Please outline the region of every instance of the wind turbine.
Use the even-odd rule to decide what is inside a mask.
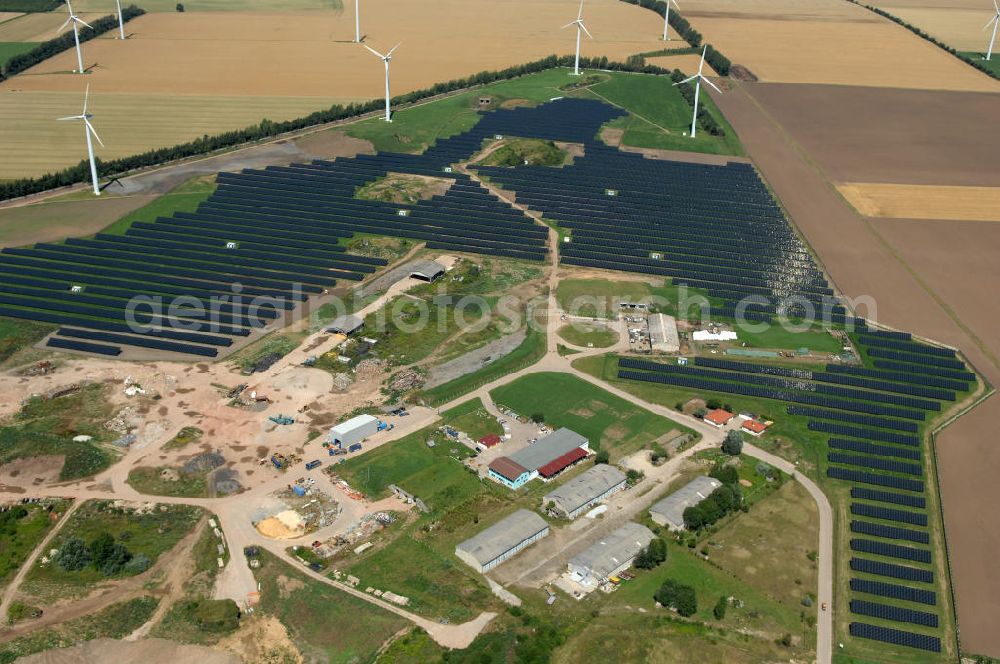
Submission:
[[[670,6],[672,4],[679,10],[679,6],[675,0],[666,0],[665,3],[664,26],[663,37],[664,42],[669,40],[668,31],[669,22]]]
[[[92,29],[92,27],[74,14],[69,0],[67,0],[67,5],[69,14],[68,18],[56,32],[61,32],[65,29],[67,25],[72,24],[73,28],[77,56],[79,69],[78,73],[83,74],[84,70],[78,31],[80,24]]]
[[[583,0],[581,0],[577,19],[563,26],[562,29],[573,26],[577,26],[576,45],[574,71],[574,75],[579,75],[580,46],[581,44],[581,33],[586,33],[589,38],[593,38],[585,26],[582,19],[583,5]]]
[[[122,13],[121,4],[120,0],[116,0],[117,8],[117,13],[119,25],[119,39],[124,40],[125,38],[123,23],[123,18]]]
[[[383,60],[385,67],[385,122],[391,122],[390,98],[389,67],[393,52],[402,44],[398,43],[384,55],[368,46],[367,44],[362,43],[363,46],[372,53]]]
[[[983,28],[983,30],[987,29],[992,23],[993,27],[992,34],[985,60],[989,61],[991,58],[992,52],[998,29],[998,25],[1000,25],[1000,5],[997,4],[997,0],[994,0],[995,14],[986,24]]]
[[[361,43],[360,22],[360,0],[355,0],[355,22],[356,32],[355,43]]]
[[[91,135],[104,147],[103,143],[91,124],[89,119],[94,116],[88,112],[87,109],[89,94],[89,83],[86,89],[83,110],[80,115],[58,118],[58,121],[78,120],[82,120],[84,124],[92,181],[94,194],[100,196],[100,191],[93,145]]]
[[[698,103],[700,91],[700,83],[703,81],[711,87],[721,94],[722,92],[718,87],[702,74],[707,48],[707,44],[703,50],[697,74],[674,84],[674,86],[696,80],[696,85],[694,103],[694,109],[690,135],[693,139],[696,135],[696,125],[698,109]]]

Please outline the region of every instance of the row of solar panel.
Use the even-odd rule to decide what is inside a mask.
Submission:
[[[903,352],[932,355],[947,358],[953,358],[957,355],[954,350],[948,348],[936,347],[910,341],[906,341],[876,336],[864,335],[859,336],[859,342],[867,346],[886,348]]]
[[[860,467],[875,470],[918,476],[922,476],[922,467],[919,465],[882,457],[831,452],[827,455],[828,462]]]
[[[941,644],[940,639],[936,637],[867,624],[866,623],[850,622],[849,631],[852,636],[874,640],[898,646],[903,646],[933,652],[941,652]]]
[[[835,438],[828,439],[828,444],[830,448],[869,454],[880,456],[901,458],[915,460],[919,461],[922,456],[921,452],[917,449],[887,445],[881,445],[859,440],[839,438]]]
[[[924,364],[917,364],[881,359],[874,359],[873,366],[877,369],[884,369],[895,372],[912,372],[918,374],[923,374],[919,378],[923,379],[923,375],[934,376],[954,381],[965,381],[967,382],[975,380],[975,374],[969,371],[953,370],[937,366],[931,366]]]
[[[916,436],[897,433],[883,430],[843,425],[838,423],[821,421],[810,421],[807,425],[809,430],[825,433],[855,438],[859,438],[882,442],[888,442],[916,447],[920,447],[920,439]]]
[[[924,492],[924,485],[922,481],[863,471],[844,468],[837,466],[829,466],[827,470],[827,476],[834,479],[838,479],[846,481],[920,493]]]
[[[922,374],[917,374],[907,371],[892,371],[875,369],[839,364],[828,364],[825,369],[829,373],[836,373],[867,377],[883,380],[941,388],[952,391],[963,391],[968,389],[968,383],[964,380],[950,380]]]
[[[923,544],[929,544],[929,534],[925,531],[919,531],[911,529],[880,524],[866,521],[851,520],[851,531],[858,534],[865,535],[887,539],[900,540]]]
[[[929,584],[933,583],[934,575],[932,571],[898,564],[862,558],[852,557],[850,561],[850,568],[856,572],[913,582]]]
[[[860,539],[852,539],[850,543],[851,549],[858,552],[931,564],[931,552],[926,549],[888,543],[874,540]]]
[[[853,413],[847,413],[821,408],[798,406],[787,406],[788,414],[833,420],[844,421],[863,425],[915,433],[918,426],[913,422],[907,422],[880,417]]]
[[[854,499],[876,501],[891,504],[922,509],[926,508],[926,501],[924,497],[872,489],[864,487],[852,487],[850,491],[850,496]]]
[[[849,605],[852,613],[890,621],[911,623],[921,626],[935,628],[939,626],[938,616],[932,613],[873,602],[858,600],[851,600]]]
[[[895,509],[864,503],[852,503],[850,508],[853,515],[880,519],[883,520],[904,523],[926,527],[928,523],[927,515],[924,513]]]

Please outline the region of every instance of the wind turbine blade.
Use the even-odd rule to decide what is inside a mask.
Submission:
[[[696,74],[676,83],[672,84],[675,86],[685,83],[687,83],[697,78],[698,78],[698,74]]]
[[[580,28],[582,29],[584,33],[586,33],[589,38],[593,39],[593,36],[589,32],[581,20],[579,23]]]
[[[994,4],[997,15],[1000,15],[1000,4],[998,4],[997,0],[994,0]]]
[[[401,45],[401,42],[396,44],[393,48],[389,50],[385,57],[387,57],[391,56],[396,49]]]
[[[104,147],[104,145],[96,131],[91,124],[88,119],[84,118],[85,123],[87,128],[102,147]]]
[[[999,20],[1000,20],[1000,13],[999,13],[993,17],[985,24],[981,30],[985,30],[991,26],[991,25]]]
[[[361,45],[375,55],[380,58],[385,58],[385,56],[374,49],[370,47],[366,44],[362,42],[362,44]]]
[[[709,79],[705,77],[701,77],[701,80],[715,90],[721,94],[722,94],[722,90],[718,87]]]
[[[578,20],[582,19],[582,15],[584,4],[584,0],[581,0],[578,13]]]
[[[72,22],[73,18],[71,15],[55,32],[58,33],[62,32],[67,26],[68,25]]]
[[[673,5],[679,9],[679,6],[676,0],[670,0],[670,1]]]
[[[568,23],[561,28],[561,29],[565,29],[566,28],[577,24],[577,21],[573,21],[569,23]]]
[[[73,19],[77,22],[89,28],[93,29],[93,27],[89,24],[82,20],[74,16]]]
[[[85,97],[82,116],[86,116],[89,96],[89,82],[86,87],[85,93]]]
[[[64,121],[71,120],[82,119],[83,116],[66,116],[68,117],[63,117],[55,119],[58,121]]]

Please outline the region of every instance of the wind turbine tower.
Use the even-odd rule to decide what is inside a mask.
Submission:
[[[671,3],[679,10],[679,6],[675,0],[666,0],[665,3],[664,25],[663,36],[663,40],[668,42],[669,38],[668,32],[670,9]]]
[[[119,26],[119,39],[124,40],[125,36],[123,24],[123,19],[121,5],[121,0],[116,0],[117,8],[117,14]]]
[[[361,43],[360,22],[360,0],[355,0],[355,26],[356,30],[355,43]]]
[[[78,73],[82,74],[85,73],[83,65],[82,55],[79,38],[79,25],[83,25],[92,28],[92,27],[74,14],[69,0],[67,0],[67,5],[69,16],[57,32],[61,32],[65,29],[67,25],[72,24],[74,35],[76,51],[78,62]]]
[[[385,122],[391,122],[390,95],[390,89],[389,66],[394,51],[399,47],[401,43],[399,43],[383,55],[383,54],[362,43],[362,45],[372,53],[383,60],[385,68]]]
[[[104,145],[89,120],[94,116],[88,112],[87,108],[89,96],[89,83],[86,89],[83,110],[81,115],[58,118],[58,121],[83,120],[84,126],[94,194],[100,196],[100,191],[94,151],[92,137],[98,141],[103,148]]]
[[[718,87],[707,78],[704,77],[702,73],[707,49],[707,44],[703,50],[697,74],[674,84],[675,86],[695,80],[696,82],[694,106],[690,135],[693,139],[696,135],[696,127],[700,89],[700,85],[702,81],[721,94],[722,92]]]
[[[581,44],[581,34],[586,33],[588,37],[592,39],[592,36],[584,25],[582,17],[583,7],[583,0],[581,0],[577,19],[563,26],[563,29],[573,26],[577,28],[575,57],[574,70],[573,75],[579,75],[580,48]]]
[[[993,25],[992,34],[985,58],[986,61],[990,61],[998,29],[1000,25],[1000,5],[998,5],[997,0],[994,0],[995,14],[986,24],[983,28],[983,30],[987,29],[991,24]]]

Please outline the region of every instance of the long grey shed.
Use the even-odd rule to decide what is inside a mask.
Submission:
[[[719,480],[706,476],[700,476],[656,503],[650,509],[650,515],[653,521],[661,526],[666,526],[673,530],[679,530],[684,528],[683,513],[686,508],[697,504],[703,500],[722,484]]]
[[[515,555],[528,546],[549,534],[549,525],[540,515],[525,509],[520,509],[469,539],[457,545],[455,551],[456,556],[481,573],[488,571]]]

